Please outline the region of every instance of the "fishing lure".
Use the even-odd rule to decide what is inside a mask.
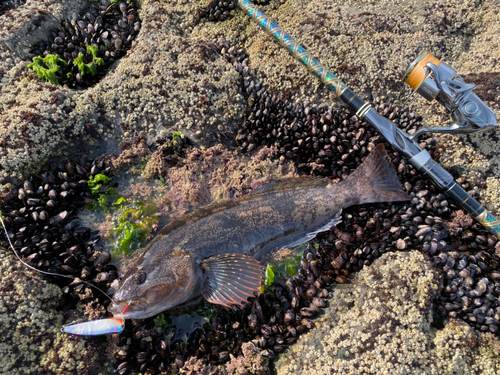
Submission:
[[[120,334],[124,329],[125,325],[125,321],[123,317],[119,318],[116,318],[112,318],[102,319],[92,321],[77,323],[73,322],[61,328],[61,332],[70,334],[88,336],[94,336],[108,334]],[[122,314],[125,313],[129,306],[128,304],[122,312]]]
[[[98,335],[119,333],[123,332],[125,325],[125,320],[123,319],[123,315],[131,304],[127,304],[121,313],[121,317],[116,319],[116,317],[91,321],[78,323],[74,322],[67,325],[61,328],[61,332],[71,334],[85,336],[94,336]],[[31,266],[21,259],[13,246],[2,218],[0,214],[0,221],[5,232],[10,247],[20,262],[28,268],[40,273],[52,276],[56,276],[74,279],[72,276],[49,272],[40,270]],[[83,283],[98,290],[110,300],[112,304],[116,305],[112,298],[106,293],[96,286],[82,280]]]

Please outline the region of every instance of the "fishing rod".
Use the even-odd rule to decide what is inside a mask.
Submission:
[[[429,101],[436,100],[442,104],[451,115],[454,124],[447,127],[433,127],[422,129],[412,136],[401,130],[388,119],[378,114],[369,103],[359,97],[321,63],[249,0],[237,0],[237,5],[259,24],[267,33],[273,37],[312,73],[322,80],[325,86],[353,110],[357,117],[372,125],[395,149],[408,158],[410,163],[420,172],[434,182],[446,195],[454,200],[499,240],[500,238],[500,221],[476,200],[469,195],[460,185],[455,182],[452,175],[433,160],[428,152],[418,144],[418,136],[426,132],[441,133],[473,133],[492,129],[498,126],[494,112],[472,91],[475,85],[465,83],[456,71],[427,52],[420,54],[407,70],[404,80],[414,90],[412,94],[418,93]]]

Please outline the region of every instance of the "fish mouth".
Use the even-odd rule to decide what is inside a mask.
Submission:
[[[133,307],[134,309],[138,309],[142,311],[146,311],[148,309],[149,305],[147,301],[140,299],[142,300],[133,300],[130,304],[129,302],[130,307]]]
[[[149,307],[149,303],[144,299],[136,299],[129,301],[123,301],[117,302],[113,304],[108,307],[109,312],[113,313],[113,316],[120,317],[124,319],[138,319],[138,316],[142,315],[147,311]]]

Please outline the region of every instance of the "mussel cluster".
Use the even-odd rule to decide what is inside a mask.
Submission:
[[[1,0],[0,3],[0,16],[12,9],[18,8],[26,3],[26,0]]]
[[[73,281],[60,278],[55,280],[63,287],[64,297],[61,301],[61,307],[73,307],[84,287],[80,280],[90,281],[102,286],[118,277],[116,267],[107,264],[111,255],[97,247],[100,236],[89,228],[79,225],[78,212],[87,202],[95,199],[88,188],[88,177],[102,172],[103,162],[89,163],[82,159],[76,162],[68,161],[65,165],[58,164],[40,176],[33,176],[5,197],[1,205],[1,209],[8,231],[8,235],[18,253],[25,261],[38,269],[54,273],[72,276],[78,278]],[[5,249],[9,247],[3,230],[0,236],[0,243]]]
[[[81,14],[74,13],[58,27],[57,31],[52,31],[50,39],[39,42],[31,51],[32,57],[38,56],[57,55],[68,64],[62,65],[60,71],[59,83],[73,87],[78,86],[82,87],[89,86],[99,81],[104,75],[106,67],[124,55],[130,47],[132,41],[140,31],[141,25],[135,1],[110,2],[110,0],[100,0],[99,4],[92,4]],[[103,65],[96,64],[97,72],[93,74],[89,72],[81,72],[74,62],[82,53],[84,63],[90,63],[96,59],[88,50],[88,46],[93,46],[98,48],[97,58],[103,58]]]
[[[261,145],[274,146],[279,153],[280,163],[288,159],[296,162],[301,173],[314,174],[344,178],[360,164],[362,158],[368,155],[381,139],[374,129],[359,119],[347,108],[335,110],[326,107],[316,108],[282,99],[276,94],[270,95],[260,83],[252,70],[248,65],[248,60],[243,49],[232,46],[222,37],[218,43],[219,50],[223,57],[234,66],[240,74],[242,92],[247,98],[248,104],[243,125],[238,131],[236,138],[240,151],[249,152]],[[380,101],[373,104],[375,109],[393,121],[402,129],[413,135],[421,125],[421,117],[399,107],[391,107]],[[434,139],[423,136],[421,146],[432,151],[432,146],[436,144]],[[398,168],[404,169],[408,162],[402,161],[403,165]]]
[[[442,275],[442,286],[435,302],[435,315],[441,318],[461,318],[479,330],[499,335],[500,309],[500,244],[480,224],[460,219],[463,213],[427,180],[418,174],[406,158],[391,150],[389,156],[412,201],[396,204],[376,204],[348,208],[342,214],[342,223],[335,229],[319,234],[304,255],[297,275],[276,277],[274,286],[256,298],[244,309],[229,310],[218,308],[218,315],[211,319],[208,327],[195,330],[185,342],[179,340],[172,342],[164,329],[156,326],[153,319],[127,322],[125,330],[119,337],[115,354],[118,373],[143,373],[176,372],[193,356],[206,363],[222,364],[242,353],[242,345],[249,341],[262,350],[262,355],[271,358],[295,341],[300,334],[314,327],[314,318],[326,304],[333,283],[348,283],[353,273],[370,264],[384,253],[390,251],[418,250],[426,254]],[[278,163],[293,159],[302,173],[326,175],[339,179],[347,177],[370,151],[383,141],[376,132],[347,109],[311,108],[269,95],[249,69],[245,52],[221,39],[219,43],[220,52],[241,74],[241,88],[247,95],[249,103],[245,121],[236,137],[241,151],[248,152],[264,144],[278,148]],[[95,249],[96,235],[86,228],[79,228],[76,219],[76,210],[89,197],[86,178],[99,172],[104,166],[100,163],[78,162],[55,166],[52,171],[30,179],[5,199],[2,209],[9,223],[9,235],[14,241],[16,247],[34,266],[75,275],[82,279],[93,279],[96,283],[108,282],[117,277],[116,269],[105,265],[110,256]],[[410,134],[418,130],[420,118],[413,113],[378,100],[373,104],[375,109]],[[438,161],[439,155],[434,139],[422,137],[421,143]],[[160,147],[163,157],[183,158],[182,154],[172,153],[172,137]],[[471,195],[478,196],[464,178],[460,182]]]
[[[202,9],[198,12],[198,18],[200,19],[204,18],[209,21],[218,22],[226,20],[230,15],[231,10],[235,9],[237,0],[213,0],[208,4],[206,8]],[[255,0],[254,3],[258,5],[267,5],[271,0]]]
[[[440,299],[438,310],[441,316],[453,318],[462,318],[473,327],[482,332],[491,332],[498,335],[500,326],[500,257],[494,253],[495,242],[492,238],[488,238],[484,235],[468,236],[467,241],[471,241],[484,249],[477,252],[444,251],[433,258],[437,267],[441,268],[445,278],[444,289]]]
[[[234,9],[236,5],[234,0],[215,0],[208,4],[207,8],[200,10],[199,15],[198,13],[198,18],[205,18],[210,21],[223,21],[230,16],[230,11]]]

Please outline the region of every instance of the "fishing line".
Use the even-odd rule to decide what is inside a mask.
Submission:
[[[74,281],[76,277],[40,270],[30,265],[21,259],[17,252],[13,246],[7,230],[2,217],[0,214],[0,220],[10,247],[20,262],[30,269],[43,274],[53,276],[57,276],[71,279]],[[108,294],[98,287],[86,281],[80,279],[81,282],[88,286],[92,287],[100,292],[110,300],[113,305],[118,306]]]

